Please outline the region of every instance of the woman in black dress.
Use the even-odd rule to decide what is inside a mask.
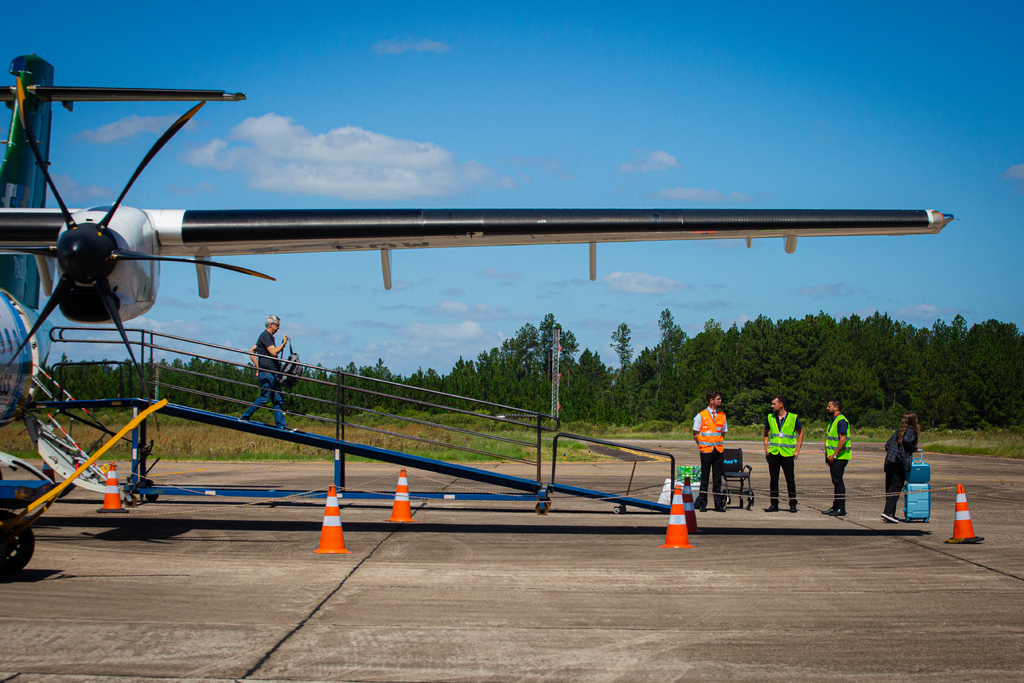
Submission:
[[[896,507],[912,463],[913,457],[917,450],[919,436],[922,431],[918,421],[918,417],[913,413],[905,413],[902,419],[899,428],[886,445],[886,458],[884,466],[886,489],[887,494],[884,510],[881,516],[882,520],[888,523],[898,523],[896,516]]]

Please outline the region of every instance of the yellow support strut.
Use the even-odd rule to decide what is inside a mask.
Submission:
[[[72,475],[67,478],[48,493],[29,504],[20,514],[0,525],[0,532],[9,542],[13,542],[14,537],[29,526],[48,509],[52,502],[56,500],[64,489],[71,485],[75,479],[108,451],[114,445],[135,428],[151,414],[166,406],[168,401],[164,399],[142,411],[118,432],[106,442],[87,460],[78,467]],[[33,511],[39,509],[35,514],[30,515]]]

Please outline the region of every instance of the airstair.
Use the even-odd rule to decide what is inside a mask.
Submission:
[[[157,414],[331,452],[334,457],[333,482],[343,499],[391,499],[394,491],[369,491],[346,487],[346,458],[354,456],[497,487],[502,491],[413,491],[409,496],[415,500],[532,501],[539,515],[550,511],[554,494],[607,501],[620,513],[628,507],[667,513],[671,505],[628,494],[633,480],[621,491],[602,491],[555,481],[559,441],[574,440],[618,448],[619,444],[561,431],[557,416],[344,371],[297,363],[303,374],[294,387],[285,391],[285,413],[291,424],[303,424],[296,431],[284,430],[256,421],[244,422],[231,413],[242,411],[259,392],[248,351],[148,330],[128,329],[128,333],[154,401],[165,397],[170,403]],[[58,423],[61,415],[101,430],[105,429],[93,412],[124,408],[136,414],[150,405],[134,369],[121,360],[54,364],[47,392],[51,400],[36,403],[36,424],[30,427],[43,458],[62,476],[83,459],[84,450]],[[155,484],[151,472],[159,459],[153,459],[147,422],[143,422],[131,435],[131,470],[124,486],[125,495],[154,502],[160,496],[212,496],[258,498],[323,498],[326,492],[267,487]],[[54,327],[50,334],[54,344],[123,344],[113,330],[101,327]],[[526,465],[535,476],[529,478],[445,460],[444,452],[470,452],[492,462]],[[83,388],[102,379],[118,397],[73,399],[77,389],[68,378],[85,370],[91,371],[93,380],[78,379]],[[645,459],[665,462],[668,478],[675,476],[675,458],[669,453],[631,446],[627,450]],[[545,466],[550,445],[550,472]],[[388,447],[364,443],[373,439]],[[46,424],[39,416],[46,414],[52,421]]]

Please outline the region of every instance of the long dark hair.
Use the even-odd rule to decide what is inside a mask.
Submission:
[[[905,413],[902,418],[898,431],[898,438],[901,443],[908,427],[914,430],[916,434],[920,435],[922,431],[916,413]]]

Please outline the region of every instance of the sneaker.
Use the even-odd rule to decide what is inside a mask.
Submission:
[[[892,516],[882,512],[881,517],[884,522],[891,523],[899,523],[898,519]]]
[[[241,422],[247,423],[251,423],[251,419],[245,416],[241,416],[237,419]]]
[[[764,512],[770,513],[779,511],[779,509],[778,505],[772,505],[768,506],[770,507],[764,509]]]
[[[297,432],[299,430],[296,428],[291,428],[284,426],[282,426],[277,428],[281,429],[281,430],[293,433]]]

